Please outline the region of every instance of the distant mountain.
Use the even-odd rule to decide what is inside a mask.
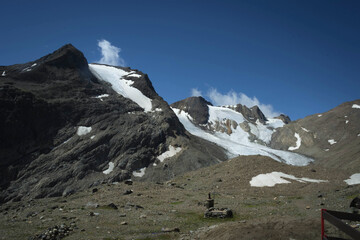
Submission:
[[[104,182],[112,182],[132,178],[155,180],[168,179],[184,172],[213,164],[226,159],[222,149],[214,144],[188,134],[170,107],[155,91],[147,75],[137,70],[125,68],[94,64],[89,65],[80,51],[69,44],[52,53],[33,62],[8,66],[0,66],[0,202],[32,198],[67,195],[79,190]]]
[[[360,171],[360,100],[354,100],[356,101],[346,102],[327,112],[319,114],[315,114],[296,121],[294,121],[277,130],[272,136],[270,147],[285,150],[289,150],[309,156],[315,159],[315,163],[328,167],[336,168],[351,169],[355,171]]]
[[[285,125],[284,120],[277,118],[266,118],[259,108],[256,106],[249,108],[240,104],[233,106],[223,106],[219,107],[213,106],[201,97],[192,97],[172,104],[170,105],[187,131],[194,135],[215,143],[220,146],[226,149],[229,158],[241,155],[261,155],[270,157],[277,161],[293,165],[297,165],[302,166],[308,164],[314,160],[299,154],[287,151],[283,151],[270,148],[272,134]]]
[[[193,97],[171,104],[171,106],[186,129],[192,134],[213,142],[227,149],[229,158],[239,155],[261,155],[270,157],[277,161],[293,165],[306,165],[310,163],[318,164],[327,168],[335,168],[352,169],[360,172],[360,100],[345,103],[325,113],[312,115],[296,121],[290,121],[289,117],[283,114],[274,118],[266,118],[257,106],[250,108],[241,105],[216,107],[201,97]]]

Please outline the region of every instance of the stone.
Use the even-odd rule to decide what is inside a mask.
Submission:
[[[127,190],[122,194],[124,195],[128,195],[133,193],[133,190]]]
[[[212,208],[207,209],[204,214],[204,217],[207,218],[231,218],[233,217],[233,213],[231,209],[225,208],[216,208],[212,207]]]
[[[107,205],[109,207],[115,210],[119,209],[118,208],[114,203],[111,203]]]
[[[127,225],[128,223],[124,221],[119,224],[121,225]]]
[[[180,229],[176,227],[174,228],[162,228],[161,231],[164,232],[180,232]]]
[[[133,181],[130,179],[127,180],[126,181],[125,179],[124,184],[131,185],[133,184]]]

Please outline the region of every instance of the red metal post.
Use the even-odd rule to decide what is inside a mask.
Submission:
[[[323,212],[327,210],[325,209],[321,209],[321,240],[323,240],[325,235],[325,228],[324,223]]]

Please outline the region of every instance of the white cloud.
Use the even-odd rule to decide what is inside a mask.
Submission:
[[[195,97],[200,96],[202,96],[202,92],[196,88],[192,88],[194,89],[191,89],[191,96]]]
[[[99,63],[117,66],[125,66],[125,62],[124,59],[118,54],[121,52],[121,48],[114,46],[108,41],[104,39],[98,41],[98,47],[99,45],[101,51],[102,57],[98,62]]]
[[[236,92],[232,90],[230,91],[226,94],[222,94],[217,91],[218,90],[213,88],[208,91],[207,95],[215,106],[230,105],[242,104],[250,108],[256,105],[260,108],[264,115],[268,117],[273,117],[278,116],[281,114],[278,112],[274,111],[274,110],[272,106],[273,105],[260,103],[260,102],[255,96],[252,98],[248,97],[246,94],[242,93],[236,93]]]

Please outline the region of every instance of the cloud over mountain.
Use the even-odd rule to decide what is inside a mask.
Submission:
[[[102,56],[98,63],[107,64],[117,66],[125,66],[125,60],[118,54],[121,52],[121,48],[119,48],[113,45],[108,41],[104,39],[98,41],[98,45],[100,49]]]
[[[208,91],[207,95],[212,103],[216,106],[229,105],[234,105],[239,104],[239,103],[248,107],[251,107],[257,105],[261,110],[264,114],[264,115],[268,117],[273,117],[278,116],[281,114],[280,113],[274,110],[272,105],[260,103],[260,102],[255,96],[252,98],[243,93],[237,93],[231,89],[227,94],[223,94],[219,92],[218,93],[218,89],[212,88]]]

